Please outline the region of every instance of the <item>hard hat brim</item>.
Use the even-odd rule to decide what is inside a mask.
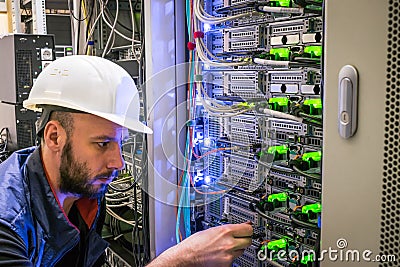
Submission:
[[[37,106],[42,103],[46,105],[52,105],[56,106],[65,107],[98,116],[105,119],[136,132],[151,134],[153,133],[152,129],[142,123],[138,120],[133,119],[127,116],[116,114],[101,112],[87,109],[83,107],[59,100],[49,99],[40,99],[36,98],[32,100],[26,100],[23,102],[23,106],[28,109],[40,112],[43,109]]]

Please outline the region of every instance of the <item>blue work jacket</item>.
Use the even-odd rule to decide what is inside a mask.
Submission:
[[[41,158],[39,147],[21,150],[14,153],[0,165],[0,266],[6,265],[13,266],[44,266],[49,267],[53,266],[65,255],[78,244],[80,237],[80,231],[71,223],[61,207],[46,177]],[[81,215],[85,220],[89,229],[87,236],[88,249],[85,253],[85,266],[92,266],[104,252],[108,243],[102,239],[96,231],[97,224],[100,212],[100,199],[83,199],[82,205],[77,205]],[[9,240],[7,237],[14,237]]]

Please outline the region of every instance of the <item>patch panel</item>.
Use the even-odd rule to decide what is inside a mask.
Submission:
[[[262,72],[248,71],[244,71],[242,72],[224,72],[224,87],[225,91],[224,92],[225,95],[236,95],[242,97],[243,99],[254,98],[263,98],[264,96],[262,90],[265,86],[265,77]]]
[[[230,133],[230,138],[231,142],[243,145],[255,144],[260,142],[259,137],[258,127],[257,120],[255,116],[247,115],[240,115],[231,118],[229,125]]]
[[[242,3],[248,2],[248,0],[224,0],[224,7],[228,7],[234,5],[236,5]]]
[[[257,25],[258,26],[254,26],[235,28],[229,28],[223,30],[224,38],[224,52],[250,51],[258,50],[264,47],[264,39],[263,31],[262,27]]]
[[[215,155],[213,156],[209,156],[208,159],[208,163],[206,171],[207,171],[207,175],[211,176],[213,178],[217,179],[217,178],[221,177],[222,174],[224,170],[223,167],[224,166],[223,163],[222,156],[220,155]]]
[[[245,26],[256,25],[265,24],[269,22],[273,21],[273,17],[271,15],[267,14],[262,14],[264,15],[255,15],[238,19],[232,22],[232,25],[235,27]]]
[[[222,17],[222,15],[215,11],[224,7],[224,0],[213,0],[211,1],[204,1],[205,5],[204,6],[205,11],[209,14],[216,17]]]
[[[205,216],[208,222],[209,221],[213,218],[215,219],[216,218],[221,219],[222,217],[223,212],[224,208],[224,203],[221,196],[217,195],[216,199],[206,199],[207,203],[205,206]]]
[[[281,189],[288,189],[293,190],[297,187],[305,186],[305,184],[303,181],[303,177],[300,176],[295,174],[290,174],[277,171],[273,170],[271,170],[269,176],[267,180],[267,184],[274,187]]]
[[[265,124],[266,124],[264,129],[271,132],[278,131],[293,134],[302,135],[306,135],[307,133],[307,125],[305,124],[292,121],[283,119],[282,119],[269,118],[265,120]]]
[[[257,170],[251,171],[246,171],[238,169],[228,167],[227,170],[223,175],[224,179],[221,180],[221,184],[222,182],[225,184],[232,187],[239,188],[246,191],[253,192],[261,187],[263,183],[263,181],[259,179]]]
[[[290,216],[286,214],[278,212],[276,213],[270,213],[269,216],[278,223],[280,222],[286,224],[286,225],[290,225],[291,221]]]
[[[247,195],[241,194],[237,192],[228,192],[230,193],[226,194],[225,198],[229,198],[228,199],[229,204],[235,206],[245,209],[249,209],[250,205],[253,201],[257,201],[260,199],[256,197],[252,197],[251,195]]]
[[[323,30],[323,22],[322,17],[318,16],[320,17],[312,17],[305,20],[304,21],[305,32],[309,33],[318,32],[322,32]]]
[[[227,119],[218,117],[210,116],[208,118],[208,124],[205,129],[205,137],[207,137],[217,139],[226,136],[226,130],[228,127],[228,123]]]
[[[231,223],[241,223],[249,221],[253,223],[251,224],[256,227],[260,226],[260,222],[258,214],[256,212],[252,212],[247,208],[245,209],[231,205],[229,207],[229,212],[227,216],[228,222]]]
[[[240,258],[235,259],[232,266],[235,267],[258,267],[259,265],[259,263],[257,257],[258,248],[256,246],[252,245],[250,247],[246,248],[243,254]]]
[[[294,236],[294,231],[293,227],[285,225],[286,224],[281,224],[274,222],[270,222],[266,223],[267,236],[277,238],[287,236]]]
[[[233,154],[230,158],[230,161],[231,167],[234,166],[238,168],[250,169],[251,170],[256,168],[257,166],[257,165],[256,161],[241,157],[233,156]]]
[[[123,259],[118,253],[114,252],[111,248],[107,248],[105,251],[106,256],[106,261],[109,265],[110,266],[127,267],[131,266],[128,262]]]
[[[318,127],[317,127],[311,126],[313,127],[309,127],[309,135],[316,137],[322,138],[323,136],[323,132],[322,128]]]
[[[223,53],[224,36],[222,30],[212,30],[214,31],[209,31],[205,33],[205,35],[204,40],[207,47],[210,51],[211,53],[215,55]]]
[[[306,196],[317,201],[320,201],[321,199],[321,191],[320,189],[306,188],[304,194]]]
[[[314,137],[304,137],[306,138],[301,138],[302,141],[300,141],[302,144],[311,146],[320,147],[321,147],[323,143],[322,142],[322,138]]]
[[[269,34],[272,36],[281,35],[294,34],[294,35],[300,32],[303,32],[305,28],[304,21],[305,20],[300,19],[299,20],[285,21],[281,22],[271,23],[269,26]]]
[[[305,19],[300,19],[280,22],[270,23],[267,32],[268,32],[266,41],[267,45],[266,46],[268,50],[272,49],[273,47],[292,46],[316,45],[320,45],[322,40],[322,35],[321,31],[316,31],[313,29],[321,29],[319,22],[321,21],[314,18],[307,18]]]

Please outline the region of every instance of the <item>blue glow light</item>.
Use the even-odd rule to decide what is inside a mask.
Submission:
[[[206,23],[204,23],[203,26],[203,31],[205,32],[209,32],[207,31],[211,30],[211,25]]]

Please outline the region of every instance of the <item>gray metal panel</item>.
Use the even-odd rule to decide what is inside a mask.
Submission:
[[[154,130],[154,134],[148,136],[148,171],[150,202],[150,212],[149,216],[150,230],[150,242],[151,258],[157,256],[168,248],[176,244],[175,233],[177,201],[176,197],[178,174],[178,159],[180,149],[177,142],[180,130],[178,123],[181,119],[182,114],[186,114],[186,105],[178,106],[182,96],[177,91],[184,82],[182,78],[185,71],[184,65],[179,68],[176,64],[183,60],[184,50],[183,45],[176,45],[180,42],[184,44],[184,35],[176,30],[176,23],[184,24],[184,1],[156,0],[158,1],[145,1],[144,14],[145,18],[146,62],[146,79],[145,86],[147,101],[146,105],[148,125]]]
[[[325,41],[324,51],[325,55],[324,70],[325,77],[324,86],[324,132],[323,167],[323,190],[322,239],[322,249],[338,249],[336,240],[343,238],[347,240],[347,246],[343,251],[358,249],[361,253],[366,249],[371,250],[374,256],[379,253],[381,207],[382,175],[385,99],[388,14],[388,1],[362,0],[326,0]],[[358,117],[358,129],[354,136],[349,139],[344,139],[339,136],[338,129],[338,75],[341,68],[348,64],[355,66],[359,74]],[[334,266],[377,266],[376,262],[367,263],[366,261],[354,262],[342,260],[329,260],[327,256],[321,266],[325,267]]]
[[[14,103],[16,102],[16,94],[15,67],[15,63],[14,40],[14,35],[7,35],[9,36],[0,37],[0,63],[1,61],[0,68],[0,101],[6,101]]]

